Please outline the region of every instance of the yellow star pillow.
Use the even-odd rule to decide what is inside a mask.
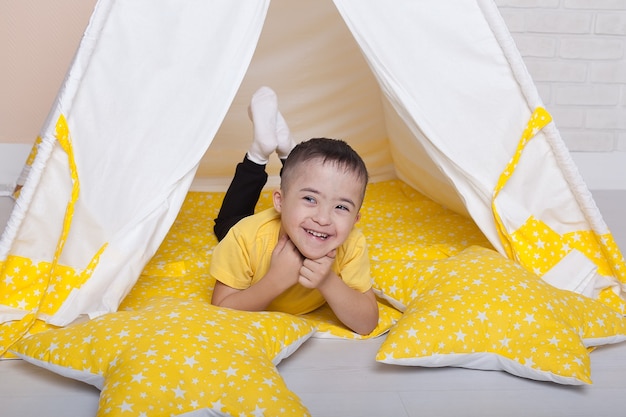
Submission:
[[[361,212],[361,219],[358,224],[367,238],[374,292],[402,312],[413,296],[413,270],[425,263],[429,264],[432,260],[447,258],[472,245],[492,247],[482,232],[471,219],[446,208],[420,193],[407,184],[399,180],[392,180],[369,184]]]
[[[626,340],[626,319],[602,303],[572,292],[558,289],[492,250],[480,247],[470,247],[457,255],[444,260],[433,261],[415,271],[414,288],[416,294],[399,321],[391,330],[377,353],[376,360],[383,363],[413,366],[438,367],[451,366],[487,370],[502,370],[521,377],[577,385],[591,382],[588,347],[618,342]]]
[[[197,410],[213,411],[228,415],[309,416],[308,412],[297,396],[287,388],[275,365],[294,351],[315,331],[306,320],[288,314],[264,312],[252,313],[214,307],[206,302],[161,298],[155,299],[140,311],[121,311],[105,315],[88,322],[63,329],[38,333],[20,341],[12,347],[12,351],[27,361],[62,375],[89,383],[101,389],[98,416],[174,416]]]

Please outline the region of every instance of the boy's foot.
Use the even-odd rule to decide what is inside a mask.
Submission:
[[[267,164],[269,157],[277,148],[276,124],[278,110],[277,105],[277,97],[274,91],[268,87],[261,87],[253,94],[248,111],[253,124],[253,142],[247,154],[249,159],[254,162],[261,165]]]
[[[276,126],[277,146],[276,150],[279,158],[283,160],[287,158],[292,149],[296,146],[296,144],[291,134],[287,124],[281,113],[277,112]]]

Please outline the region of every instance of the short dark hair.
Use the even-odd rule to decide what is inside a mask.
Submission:
[[[357,152],[344,141],[339,139],[323,138],[313,138],[302,142],[295,146],[290,153],[284,163],[281,173],[281,179],[283,183],[288,182],[289,175],[302,163],[314,159],[321,159],[323,164],[329,162],[354,174],[363,184],[362,199],[363,199],[369,178],[366,166],[364,162]]]

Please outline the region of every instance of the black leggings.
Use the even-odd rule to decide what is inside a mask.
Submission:
[[[255,163],[244,157],[243,161],[237,165],[233,179],[226,193],[214,225],[214,232],[217,237],[218,241],[222,240],[233,225],[243,218],[253,214],[261,192],[267,181],[268,176],[265,170],[265,165],[260,165]]]

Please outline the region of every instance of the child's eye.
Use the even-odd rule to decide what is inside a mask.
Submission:
[[[304,200],[310,203],[314,203],[316,202],[315,198],[314,198],[310,196],[306,196],[302,198],[304,199]]]
[[[350,211],[349,207],[343,205],[339,205],[335,207],[338,209],[344,211]]]

